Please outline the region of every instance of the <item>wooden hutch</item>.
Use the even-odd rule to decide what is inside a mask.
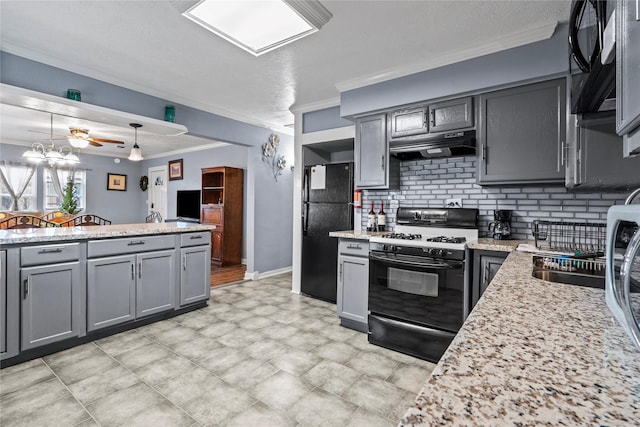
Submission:
[[[201,224],[216,224],[216,229],[212,230],[211,247],[211,253],[212,265],[223,266],[240,264],[242,255],[243,215],[243,187],[244,173],[243,169],[222,166],[222,167],[202,168],[202,199]]]

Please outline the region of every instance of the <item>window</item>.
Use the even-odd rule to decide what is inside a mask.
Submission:
[[[57,195],[53,183],[51,173],[51,169],[45,169],[44,174],[44,210],[48,211],[53,210],[58,210],[62,201],[62,197]],[[75,185],[78,191],[78,209],[82,210],[85,209],[86,191],[86,171],[75,171],[74,178]],[[57,170],[60,184],[63,191],[68,180],[72,173],[72,171],[62,170]]]
[[[18,195],[24,187],[24,191],[18,200],[17,211],[37,211],[37,184],[36,173],[32,173],[33,168],[28,166],[6,165],[1,165],[0,168],[10,187]],[[1,210],[15,210],[13,204],[14,201],[9,190],[4,183],[4,180],[0,180],[0,184]]]

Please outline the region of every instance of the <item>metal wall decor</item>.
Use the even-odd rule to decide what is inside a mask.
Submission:
[[[278,177],[282,174],[282,170],[286,167],[286,158],[282,155],[278,155],[277,149],[278,149],[280,141],[280,137],[276,134],[271,134],[268,142],[262,145],[262,149],[263,155],[262,160],[266,162],[271,168],[275,180],[277,183]]]

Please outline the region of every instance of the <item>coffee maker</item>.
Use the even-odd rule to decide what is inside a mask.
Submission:
[[[492,233],[493,240],[505,240],[511,238],[511,224],[512,210],[494,210],[494,221],[489,224],[489,229]]]

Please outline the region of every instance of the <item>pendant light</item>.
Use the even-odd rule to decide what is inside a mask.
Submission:
[[[128,157],[129,161],[139,161],[143,160],[143,158],[141,150],[137,143],[137,132],[138,128],[142,127],[142,125],[137,123],[130,123],[129,125],[134,128],[135,132],[134,146],[132,148]]]

